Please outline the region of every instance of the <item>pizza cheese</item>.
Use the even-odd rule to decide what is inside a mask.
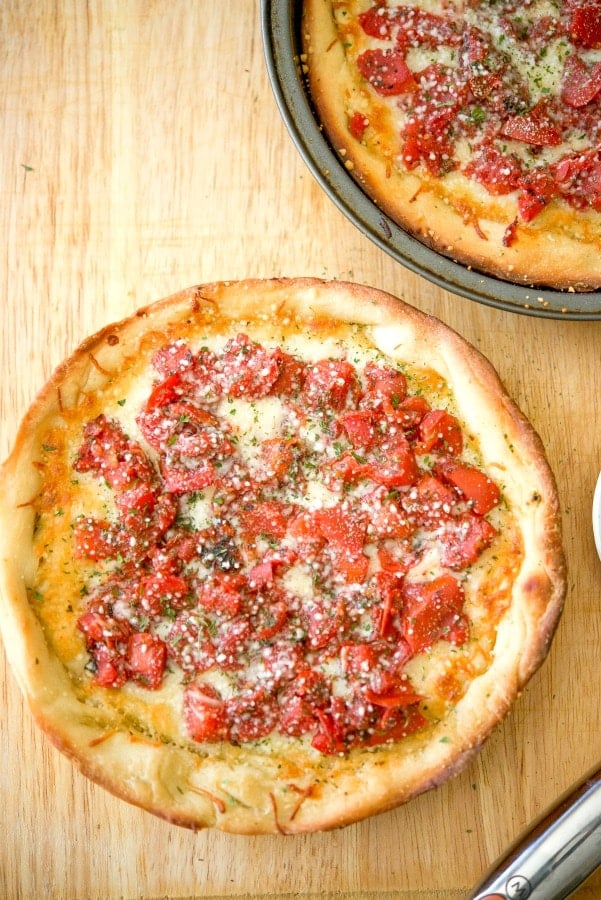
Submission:
[[[2,469],[1,626],[10,660],[37,719],[58,746],[90,776],[114,793],[178,824],[251,833],[332,828],[396,805],[457,771],[486,737],[546,655],[563,600],[564,575],[555,487],[539,439],[508,397],[487,361],[448,328],[384,293],[355,285],[300,279],[203,285],[157,303],[88,340],[55,374],[24,420],[14,450]]]
[[[303,27],[305,57],[311,93],[323,125],[343,161],[381,208],[402,226],[436,250],[469,265],[508,280],[576,290],[596,290],[601,284],[601,8],[597,0],[499,0],[495,3],[466,0],[305,0]]]

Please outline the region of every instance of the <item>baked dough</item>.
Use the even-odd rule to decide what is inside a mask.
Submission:
[[[207,284],[191,288],[147,307],[90,337],[58,368],[23,419],[14,448],[0,473],[0,625],[9,662],[38,725],[84,774],[118,796],[176,824],[195,829],[213,827],[237,833],[292,833],[335,828],[397,806],[461,770],[500,720],[546,656],[562,608],[565,580],[557,491],[538,436],[508,396],[493,368],[481,354],[443,323],[378,290],[354,284],[303,278]],[[405,737],[371,746],[366,741],[322,753],[305,735],[291,736],[274,731],[258,740],[194,741],[186,730],[182,708],[185,674],[172,660],[161,683],[152,690],[130,679],[120,686],[99,686],[79,622],[102,571],[110,572],[114,561],[75,558],[74,533],[82,517],[115,518],[115,494],[83,468],[81,450],[86,425],[100,417],[119,422],[153,459],[136,419],[158,381],[152,361],[163,347],[222,348],[241,333],[267,348],[281,348],[304,360],[371,360],[403,371],[410,397],[420,396],[456,418],[463,432],[464,448],[452,452],[493,479],[501,492],[486,517],[494,527],[493,541],[459,575],[465,596],[465,620],[470,640],[440,639],[413,654],[406,672],[420,699],[421,726]],[[252,402],[258,436],[271,427],[259,398]],[[419,467],[432,465],[428,455],[419,458]]]
[[[570,36],[569,3],[562,12],[543,0],[528,4],[527,15],[514,0],[492,3],[373,0],[304,0],[302,26],[303,60],[314,105],[325,132],[344,165],[378,206],[404,229],[431,248],[466,265],[508,281],[576,291],[597,290],[601,285],[601,213],[599,135],[601,76],[598,41],[588,46]],[[530,117],[546,125],[519,138],[507,138],[502,131],[521,127]],[[566,104],[564,87],[578,78],[589,87],[589,95],[582,90]],[[366,30],[361,26],[361,15],[369,14]],[[374,62],[360,67],[370,53]],[[543,27],[551,36],[543,40]]]

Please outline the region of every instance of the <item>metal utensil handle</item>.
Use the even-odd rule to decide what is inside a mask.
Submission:
[[[469,900],[560,900],[569,896],[601,863],[601,768],[591,772],[561,797],[557,803],[542,815],[495,864],[469,896]]]

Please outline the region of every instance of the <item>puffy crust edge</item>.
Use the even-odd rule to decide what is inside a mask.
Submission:
[[[13,451],[0,470],[0,518],[3,534],[0,556],[0,628],[11,667],[36,720],[52,741],[87,776],[116,795],[175,824],[197,829],[211,826],[238,833],[292,833],[335,828],[394,807],[439,784],[463,768],[504,715],[547,654],[561,611],[566,586],[557,491],[538,435],[507,395],[494,368],[478,351],[441,322],[378,290],[356,284],[301,278],[214,283],[190,288],[149,306],[87,339],[56,371],[38,395],[20,426]],[[127,730],[109,716],[86,707],[75,694],[67,672],[53,653],[28,602],[26,587],[33,579],[35,564],[31,550],[33,511],[30,504],[39,487],[39,475],[30,464],[37,459],[39,437],[48,423],[60,420],[61,409],[76,405],[83,392],[98,390],[147,332],[196,315],[208,303],[235,319],[276,315],[278,310],[315,322],[322,318],[370,325],[378,345],[384,352],[431,362],[450,382],[470,427],[480,433],[485,464],[497,466],[521,522],[525,551],[524,563],[516,581],[510,609],[500,624],[493,663],[486,673],[474,681],[439,734],[425,744],[416,736],[376,753],[354,751],[345,759],[320,760],[291,748],[285,760],[249,749],[219,750],[207,758],[182,746],[166,745]],[[236,787],[238,803],[214,787],[226,772]],[[277,765],[283,762],[290,779],[284,783]]]
[[[551,203],[532,223],[517,223],[514,242],[509,246],[503,244],[504,231],[518,221],[517,203],[513,196],[493,197],[481,186],[457,172],[440,179],[402,170],[393,163],[401,149],[387,108],[370,92],[369,107],[379,110],[375,117],[386,126],[376,149],[372,149],[349,134],[346,112],[351,99],[358,100],[358,108],[362,107],[361,95],[369,90],[356,82],[348,68],[333,17],[331,0],[305,0],[302,30],[310,93],[321,122],[342,162],[375,203],[394,221],[430,248],[458,262],[503,280],[520,284],[545,286],[562,290],[591,291],[601,287],[601,213],[575,210],[562,202]]]

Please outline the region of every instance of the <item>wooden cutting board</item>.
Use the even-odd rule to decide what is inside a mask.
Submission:
[[[291,838],[251,838],[180,830],[119,801],[85,780],[34,726],[2,655],[2,702],[0,793],[4,822],[0,846],[0,895],[9,898],[232,897],[459,898],[521,828],[601,757],[601,691],[599,673],[601,634],[601,565],[595,555],[590,526],[590,500],[601,461],[601,324],[537,319],[480,306],[427,283],[383,254],[349,223],[318,187],[291,143],[275,105],[263,62],[258,2],[212,0],[4,0],[0,6],[1,220],[2,225],[1,456],[8,454],[21,415],[53,368],[89,333],[152,300],[197,282],[250,276],[313,275],[372,283],[445,320],[487,355],[542,437],[561,490],[570,578],[567,606],[548,660],[478,758],[458,778],[398,810],[337,832]],[[601,897],[601,871],[577,897]]]

